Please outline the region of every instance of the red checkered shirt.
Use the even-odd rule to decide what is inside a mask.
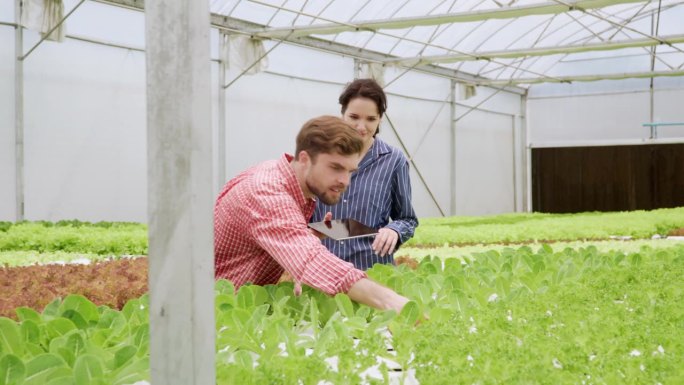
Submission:
[[[264,162],[241,173],[226,184],[217,199],[214,211],[215,251],[215,277],[229,279],[237,288],[248,282],[259,285],[276,284],[284,270],[288,271],[296,282],[304,283],[330,295],[348,291],[355,282],[367,276],[364,272],[354,268],[353,264],[343,261],[331,253],[327,249],[308,227],[308,221],[314,212],[316,200],[305,198],[291,165],[292,156],[287,154],[278,160]]]

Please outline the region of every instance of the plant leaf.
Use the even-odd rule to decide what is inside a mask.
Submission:
[[[338,293],[334,298],[338,308],[344,317],[350,318],[354,316],[354,312],[353,305],[350,299],[346,294],[342,293]]]
[[[16,309],[15,310],[19,320],[20,321],[30,320],[38,324],[42,323],[40,314],[34,310],[30,308],[26,307],[20,307]]]
[[[24,353],[24,347],[21,341],[20,330],[19,326],[12,320],[4,317],[0,317],[0,352],[6,352],[14,354],[18,357],[22,357]]]
[[[68,333],[69,331],[77,329],[75,324],[70,320],[65,318],[56,318],[50,321],[46,325],[46,336],[49,341],[53,339],[64,335]]]
[[[21,338],[23,342],[30,342],[36,344],[40,344],[40,331],[39,327],[36,322],[29,319],[22,321],[20,328]]]
[[[23,383],[26,373],[26,369],[21,359],[13,354],[7,354],[0,359],[0,385],[19,385]]]
[[[73,371],[75,380],[75,385],[90,385],[93,383],[104,380],[104,372],[102,362],[100,358],[90,354],[79,356],[76,360]]]
[[[79,314],[87,323],[92,322],[97,322],[99,318],[99,314],[96,305],[83,296],[82,295],[70,294],[64,300],[59,308],[59,314],[64,314],[66,311],[71,310]]]
[[[397,319],[403,323],[412,325],[416,323],[420,316],[420,311],[419,307],[417,303],[413,301],[408,301],[404,306],[398,316]]]
[[[130,362],[118,370],[113,372],[113,380],[112,385],[124,385],[133,384],[139,381],[149,380],[149,357],[144,357]]]
[[[114,358],[114,370],[118,369],[124,366],[128,362],[129,362],[131,358],[135,356],[137,349],[133,346],[127,345],[116,351]]]
[[[64,360],[60,357],[51,353],[46,353],[35,357],[26,363],[26,373],[25,384],[44,384],[50,378],[57,378],[57,373],[62,374],[68,372],[70,373]],[[66,372],[56,370],[58,369],[67,369]]]

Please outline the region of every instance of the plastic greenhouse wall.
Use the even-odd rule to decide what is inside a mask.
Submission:
[[[87,1],[68,19],[66,42],[44,42],[24,62],[25,217],[33,220],[146,221],[147,210],[145,86],[144,21],[143,13]],[[389,68],[385,74],[389,104],[386,118],[381,127],[380,137],[399,148],[402,141],[414,163],[411,167],[414,201],[419,216],[491,214],[523,210],[525,203],[525,124],[527,128],[527,140],[534,145],[583,142],[610,142],[648,138],[649,130],[641,126],[650,120],[649,80],[632,80],[531,86],[525,112],[521,95],[501,91],[469,113],[469,107],[477,105],[496,91],[481,86],[473,99],[459,100],[456,106],[456,160],[455,207],[451,203],[449,80],[425,74]],[[270,52],[267,72],[241,77],[226,90],[226,177],[230,178],[249,165],[293,151],[295,134],[305,121],[320,114],[340,114],[337,98],[345,83],[353,78],[354,59],[284,44]],[[0,220],[15,220],[14,87],[14,37],[12,1],[0,4]],[[684,97],[684,80],[680,78],[655,79],[654,121],[682,121],[680,102]],[[212,120],[216,140],[218,128],[218,31],[211,30]],[[659,128],[660,138],[684,138],[683,127]],[[24,30],[24,53],[36,43],[40,35]],[[81,41],[73,37],[84,37],[134,48],[117,48]],[[239,73],[232,67],[226,77],[228,83]],[[215,167],[215,192],[222,186]],[[218,162],[218,143],[215,139],[214,158]],[[276,43],[267,41],[266,49]]]
[[[144,17],[138,12],[87,2],[72,15],[67,26],[68,38],[62,43],[44,42],[24,62],[25,218],[31,220],[78,219],[92,221],[146,221],[146,157],[144,53],[139,50],[104,46],[72,38],[84,37],[136,48],[143,48]],[[304,122],[314,116],[340,113],[337,98],[344,85],[354,76],[352,59],[282,44],[269,55],[269,66],[266,72],[242,77],[227,89],[226,130],[226,177],[230,178],[249,165],[293,151],[295,134]],[[385,121],[381,127],[381,138],[398,147],[402,140],[415,163],[411,166],[414,200],[418,215],[424,217],[451,213],[450,163],[449,80],[424,74],[390,69],[385,74],[386,82],[398,78],[386,89],[389,99],[387,115],[397,132]],[[501,92],[457,123],[457,152],[456,214],[470,214],[512,211],[516,205],[511,194],[514,185],[511,153],[512,120],[502,114],[520,114],[520,96]],[[0,68],[2,72],[0,98],[0,121],[2,143],[0,220],[15,220],[14,149],[14,27],[0,24]],[[218,102],[217,30],[211,30],[213,96],[212,117],[216,139]],[[482,89],[476,97],[457,106],[457,116],[486,96],[488,90]],[[24,30],[24,53],[39,40],[38,33]],[[13,12],[3,5],[1,22],[13,23]],[[227,82],[235,77],[237,70],[229,69]],[[484,156],[481,162],[470,162],[476,156]],[[216,177],[215,191],[223,185]],[[216,142],[213,157],[218,158]],[[115,27],[129,25],[124,31]]]
[[[641,125],[651,122],[649,79],[631,79],[620,81],[605,81],[574,85],[553,85],[532,87],[528,99],[530,142],[535,146],[554,144],[566,144],[595,142],[609,144],[621,141],[634,141],[650,138],[650,129]],[[654,99],[653,122],[684,122],[681,103],[684,98],[684,78],[656,78],[654,82]],[[684,126],[658,127],[658,138],[667,139],[684,139]]]

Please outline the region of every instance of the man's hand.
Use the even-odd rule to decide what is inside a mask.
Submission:
[[[363,278],[353,284],[347,294],[352,300],[380,310],[393,310],[399,314],[404,306],[409,300],[390,289],[379,284],[367,278]]]
[[[393,253],[397,244],[399,237],[398,233],[392,229],[386,228],[381,228],[376,236],[372,245],[372,248],[375,253],[382,257]]]
[[[294,280],[290,273],[286,271],[284,271],[280,277],[278,281],[278,284],[284,282],[293,282]]]

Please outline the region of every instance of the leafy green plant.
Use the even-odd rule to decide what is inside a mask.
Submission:
[[[141,224],[127,223],[110,223],[96,224],[63,222],[56,224],[45,222],[20,222],[7,227],[4,231],[0,231],[0,251],[29,251],[42,253],[59,251],[75,253],[88,253],[100,255],[147,255],[147,227]]]
[[[391,383],[391,376],[415,376],[421,384],[476,383],[485,379],[494,383],[520,384],[535,383],[679,383],[684,377],[680,359],[684,353],[684,309],[680,304],[684,291],[680,283],[684,268],[684,244],[664,249],[645,249],[637,253],[603,252],[594,247],[558,249],[546,244],[540,248],[524,247],[485,251],[466,261],[429,257],[422,260],[416,269],[378,265],[367,272],[371,277],[401,292],[411,300],[399,315],[391,311],[379,311],[353,303],[344,293],[331,298],[306,286],[295,296],[292,283],[263,286],[243,285],[236,293],[231,282],[217,281],[215,290],[217,384],[299,383],[317,385],[321,383],[348,384]],[[87,299],[76,295],[53,301],[40,312],[26,308],[17,308],[17,321],[0,317],[0,379],[11,384],[129,384],[149,378],[149,323],[147,295],[130,301],[119,311],[90,303]]]
[[[599,213],[595,212],[571,214],[516,213],[485,217],[461,217],[427,218],[421,219],[415,235],[405,246],[432,246],[507,243],[538,242],[584,240],[599,240],[608,239],[612,236],[628,236],[636,239],[649,238],[655,234],[665,235],[671,230],[684,227],[684,207],[646,211]]]

